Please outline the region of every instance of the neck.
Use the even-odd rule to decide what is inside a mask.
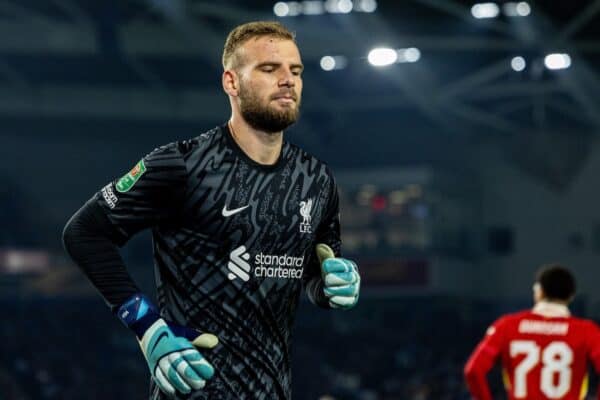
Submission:
[[[260,164],[269,165],[275,164],[279,158],[281,152],[283,141],[283,132],[269,133],[255,129],[248,124],[241,116],[233,114],[229,122],[229,128],[234,139],[243,151],[254,161]]]
[[[536,303],[533,309],[534,313],[549,317],[565,317],[570,315],[567,303],[563,302],[550,301],[546,299],[542,299]]]

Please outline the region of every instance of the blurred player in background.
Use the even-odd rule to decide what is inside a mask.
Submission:
[[[485,338],[479,343],[466,364],[464,371],[469,390],[475,400],[492,400],[492,396],[485,376],[500,357],[503,368],[503,380],[509,399],[521,399],[536,400],[549,399],[576,400],[585,398],[588,387],[588,378],[587,374],[588,362],[592,363],[596,372],[600,372],[600,331],[593,321],[571,317],[568,307],[575,294],[576,287],[574,277],[565,267],[558,265],[543,266],[538,273],[533,289],[535,305],[533,309],[503,316],[488,328]],[[600,399],[600,390],[597,398]]]
[[[291,399],[291,332],[302,287],[314,304],[324,308],[348,309],[357,303],[360,284],[356,263],[340,257],[339,199],[336,184],[327,165],[283,139],[283,131],[298,119],[301,96],[303,67],[293,34],[277,22],[258,22],[241,25],[230,33],[224,46],[222,84],[232,109],[230,121],[194,138],[162,146],[141,159],[129,173],[105,186],[70,219],[63,234],[65,248],[99,291],[114,313],[136,334],[152,376],[151,398],[177,397],[189,399],[234,400],[253,399],[276,400]],[[158,299],[157,307],[134,284],[118,251],[137,231],[152,228]]]

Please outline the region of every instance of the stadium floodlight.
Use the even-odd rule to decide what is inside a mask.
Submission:
[[[346,57],[342,56],[328,56],[321,57],[320,64],[321,68],[326,71],[338,70],[347,67],[347,61]]]
[[[371,65],[379,67],[386,66],[396,63],[398,59],[398,54],[396,50],[389,48],[374,48],[369,52],[368,56],[368,60]]]
[[[288,15],[291,16],[297,16],[302,14],[302,12],[303,8],[301,3],[296,1],[292,1],[287,3],[289,10]]]
[[[353,8],[353,4],[352,0],[338,0],[338,8],[340,12],[346,14],[351,12]]]
[[[287,3],[283,2],[278,2],[274,5],[273,10],[274,14],[279,17],[285,17],[289,15],[289,7]]]
[[[505,15],[509,17],[523,17],[527,16],[531,13],[531,9],[530,5],[526,2],[522,1],[523,2],[508,2],[503,4],[502,8]]]
[[[492,2],[487,2],[485,3],[478,3],[472,6],[471,11],[472,16],[478,19],[494,18],[498,16],[500,11],[498,5]]]
[[[346,14],[351,12],[353,8],[353,4],[352,0],[326,0],[324,4],[325,10],[330,13],[336,14],[337,13],[342,13]]]
[[[274,14],[278,17],[291,17],[301,15],[320,15],[326,12],[334,14],[346,14],[353,11],[371,13],[377,9],[377,0],[327,0],[323,1],[319,0],[306,0],[304,1],[291,1],[287,2],[281,1],[277,2],[273,7]]]
[[[571,58],[568,54],[564,53],[553,53],[545,56],[544,61],[546,68],[553,70],[565,69],[571,67]]]
[[[421,55],[420,49],[413,47],[409,48],[397,49],[397,62],[404,63],[412,63],[416,62],[420,59]]]
[[[524,58],[520,56],[517,56],[512,58],[511,63],[511,68],[515,71],[519,72],[524,70],[526,67],[526,62]]]
[[[516,11],[519,16],[527,16],[531,13],[531,9],[530,5],[526,2],[523,1],[518,3],[517,2]]]
[[[354,10],[358,12],[373,13],[377,8],[377,4],[376,0],[355,0],[354,5]]]
[[[324,3],[318,0],[311,0],[309,1],[303,1],[302,4],[303,10],[303,14],[308,15],[319,15],[324,13]]]
[[[325,56],[321,58],[320,63],[321,68],[326,71],[331,71],[336,68],[335,67],[335,59],[331,56]]]
[[[339,12],[338,7],[338,0],[326,0],[324,4],[325,10],[329,13],[337,13]]]

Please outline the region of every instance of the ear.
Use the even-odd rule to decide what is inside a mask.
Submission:
[[[229,95],[235,97],[239,96],[239,78],[235,71],[231,70],[225,70],[222,75],[222,85],[225,92]]]
[[[545,295],[541,286],[537,281],[533,286],[534,301],[536,302],[540,301],[544,299]]]

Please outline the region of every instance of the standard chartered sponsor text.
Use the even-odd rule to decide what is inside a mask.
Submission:
[[[256,277],[280,278],[287,279],[299,279],[302,277],[303,269],[304,257],[295,257],[284,255],[280,255],[282,256],[259,253],[254,257],[255,267],[254,273]]]

